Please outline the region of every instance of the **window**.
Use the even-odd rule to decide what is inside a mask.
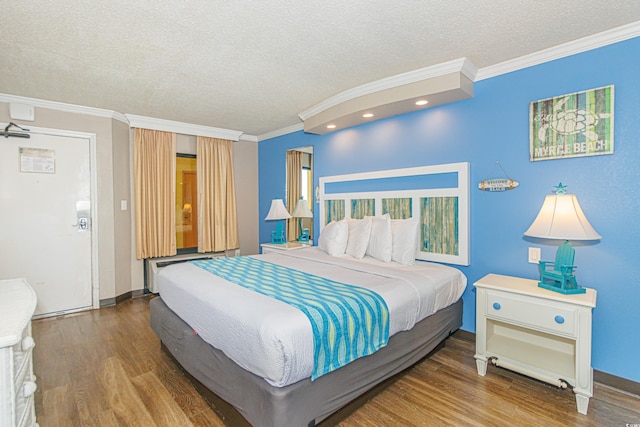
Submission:
[[[197,252],[198,242],[198,219],[197,190],[197,176],[196,155],[182,154],[178,153],[176,159],[176,207],[176,247],[178,253],[188,253]]]
[[[301,197],[307,201],[311,200],[311,194],[312,190],[311,188],[312,184],[311,169],[303,166],[301,172]]]

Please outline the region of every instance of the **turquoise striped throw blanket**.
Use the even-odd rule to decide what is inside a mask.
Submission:
[[[313,380],[356,359],[373,353],[387,344],[389,336],[389,313],[385,302],[380,295],[365,288],[341,283],[247,256],[190,261],[195,265],[228,281],[246,288],[289,304],[302,311],[308,318],[311,324],[314,340],[314,369],[312,375]]]

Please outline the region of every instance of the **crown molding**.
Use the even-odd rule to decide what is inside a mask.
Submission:
[[[125,114],[129,122],[131,127],[179,133],[189,135],[204,136],[225,139],[234,141],[238,141],[244,132],[240,131],[211,127],[168,120],[130,114]]]
[[[588,36],[562,44],[527,55],[518,58],[482,68],[478,72],[476,81],[487,79],[537,65],[584,52],[640,36],[640,22],[635,22],[630,24]]]
[[[381,119],[457,101],[473,97],[473,81],[477,72],[476,68],[466,57],[448,62],[382,79],[341,93],[324,101],[299,115],[304,120],[304,132],[320,135]],[[429,105],[416,105],[416,100],[426,99]]]
[[[191,124],[147,117],[128,114],[124,114],[111,110],[52,101],[7,94],[0,94],[0,102],[28,104],[36,107],[49,109],[71,113],[89,115],[113,119],[123,122],[132,127],[143,127],[149,129],[160,130],[184,134],[206,136],[232,140],[237,141],[244,132]],[[242,139],[251,140],[250,136]],[[253,140],[257,141],[257,137],[253,136]]]
[[[290,126],[273,131],[258,135],[258,140],[261,141],[269,139],[303,130],[304,130],[304,124],[296,124]]]
[[[472,81],[476,78],[477,68],[466,58],[458,59],[385,78],[350,89],[331,97],[308,109],[298,114],[303,121],[326,110],[356,98],[405,85],[410,84],[456,72],[461,72]]]
[[[72,104],[26,97],[6,94],[0,94],[0,102],[15,103],[19,103],[31,105],[35,107],[56,110],[71,113],[82,114],[108,118],[118,120],[128,124],[129,122],[127,118],[124,114],[111,110],[97,108]]]
[[[246,134],[242,134],[239,139],[240,140],[250,142],[259,142],[259,138],[258,136]]]

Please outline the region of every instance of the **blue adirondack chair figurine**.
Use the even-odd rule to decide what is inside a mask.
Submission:
[[[573,265],[575,256],[575,251],[569,241],[565,241],[558,249],[556,253],[555,262],[543,261],[539,261],[540,273],[540,278],[539,287],[566,294],[574,294],[585,293],[586,289],[579,286],[576,281],[574,273],[575,265]],[[548,265],[553,265],[553,268],[548,268]]]

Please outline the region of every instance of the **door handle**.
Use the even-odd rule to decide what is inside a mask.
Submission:
[[[77,223],[72,226],[77,227],[79,232],[84,231],[90,230],[90,202],[86,201],[78,201],[76,204],[76,211]]]

